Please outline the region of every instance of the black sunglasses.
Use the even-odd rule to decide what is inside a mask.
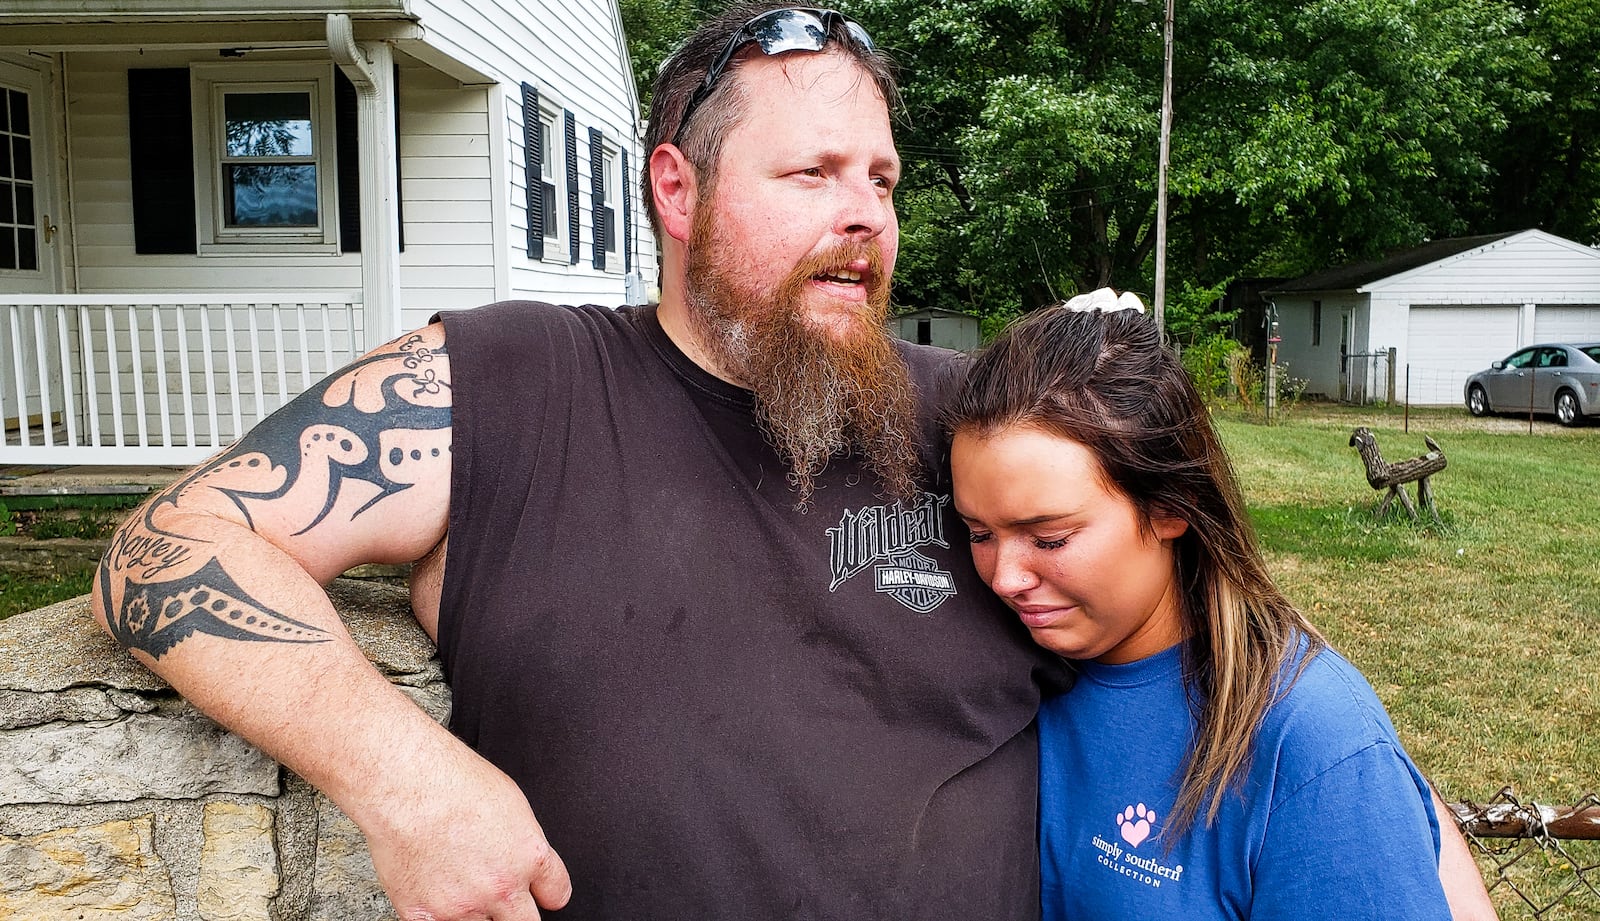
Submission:
[[[672,140],[675,146],[680,144],[684,131],[692,116],[712,91],[735,54],[747,44],[754,42],[769,56],[791,51],[821,52],[826,45],[834,23],[842,23],[850,36],[868,52],[876,47],[862,25],[835,10],[797,7],[773,10],[754,17],[736,31],[686,105]]]

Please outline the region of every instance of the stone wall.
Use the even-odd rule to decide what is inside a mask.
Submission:
[[[155,921],[372,921],[394,915],[377,884],[364,840],[355,825],[307,783],[200,714],[118,647],[94,623],[85,597],[0,621],[0,918],[4,921]],[[432,646],[409,613],[405,590],[378,583],[336,580],[329,592],[355,638],[381,672],[438,720],[446,718],[450,701]]]

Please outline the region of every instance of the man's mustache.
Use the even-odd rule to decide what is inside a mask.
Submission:
[[[836,243],[821,251],[810,254],[799,261],[791,274],[791,278],[801,280],[834,273],[848,268],[854,263],[865,261],[867,265],[862,281],[871,291],[889,284],[889,280],[885,273],[882,247],[876,240],[868,241],[855,240]]]

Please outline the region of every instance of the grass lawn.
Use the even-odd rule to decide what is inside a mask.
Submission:
[[[21,576],[0,571],[0,620],[16,614],[47,606],[89,592],[94,571],[91,566],[82,569],[43,578]]]
[[[108,536],[134,498],[119,496],[91,496],[10,498],[0,502],[0,537],[31,539],[69,538],[102,539]],[[24,574],[0,570],[0,619],[88,593],[93,575],[93,566],[86,563],[46,575]]]
[[[1447,798],[1486,799],[1507,783],[1523,798],[1558,805],[1600,788],[1600,671],[1595,664],[1600,585],[1594,566],[1600,546],[1600,427],[1565,430],[1541,421],[1530,437],[1525,421],[1498,432],[1464,422],[1463,410],[1412,411],[1410,435],[1402,433],[1402,416],[1380,408],[1327,408],[1299,407],[1286,423],[1269,427],[1244,420],[1218,419],[1274,573],[1288,593],[1341,651],[1365,672],[1387,706],[1407,747]],[[1386,459],[1396,461],[1424,452],[1423,434],[1434,435],[1450,463],[1432,482],[1445,528],[1415,526],[1402,517],[1377,523],[1371,514],[1381,494],[1369,488],[1348,435],[1357,424],[1370,426]]]
[[[1284,589],[1341,652],[1364,671],[1387,707],[1407,748],[1447,800],[1485,801],[1509,784],[1521,801],[1566,806],[1600,787],[1600,674],[1596,626],[1600,611],[1600,425],[1568,430],[1542,420],[1530,436],[1526,420],[1470,420],[1463,410],[1412,410],[1409,435],[1397,409],[1311,406],[1296,407],[1285,422],[1272,426],[1225,415],[1218,418],[1272,571]],[[1411,525],[1402,512],[1380,523],[1371,514],[1382,494],[1369,488],[1349,434],[1358,424],[1371,427],[1386,460],[1395,462],[1424,452],[1423,434],[1433,435],[1450,463],[1432,482],[1445,527]],[[1549,918],[1600,918],[1600,902],[1576,894]],[[1503,889],[1495,900],[1506,918],[1526,917],[1526,909]]]

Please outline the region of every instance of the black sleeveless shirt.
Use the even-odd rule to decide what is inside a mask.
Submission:
[[[592,919],[878,919],[996,921],[1038,917],[1036,706],[1053,666],[976,577],[947,490],[930,479],[915,502],[885,500],[870,474],[839,458],[821,475],[810,509],[797,512],[783,465],[755,426],[750,393],[714,378],[687,359],[663,333],[653,310],[505,303],[444,316],[454,389],[452,505],[439,628],[440,652],[454,696],[453,731],[519,783],[574,881],[571,905],[553,917]],[[925,449],[937,444],[930,396],[952,353],[904,344],[902,351],[923,399]]]

